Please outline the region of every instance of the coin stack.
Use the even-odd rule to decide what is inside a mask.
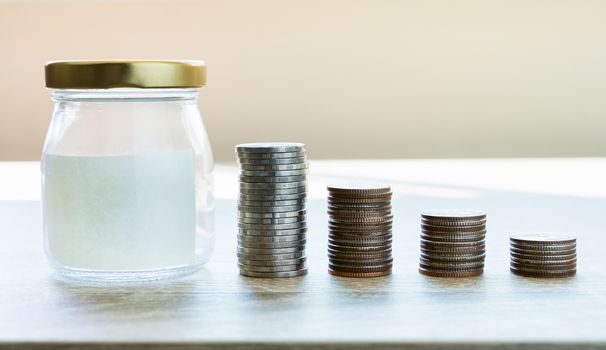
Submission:
[[[485,255],[486,215],[483,211],[469,210],[433,210],[422,213],[421,234],[421,254],[419,272],[425,275],[436,277],[471,277],[483,274]]]
[[[576,237],[566,234],[542,233],[528,233],[526,234],[515,234],[510,237],[510,268],[511,272],[517,275],[529,277],[554,278],[569,277],[576,274]]]
[[[392,193],[389,186],[364,184],[365,185],[338,185],[328,186],[329,241],[328,241],[329,273],[336,276],[347,277],[375,277],[389,275],[392,270],[392,228],[393,216],[391,212],[391,201]]]
[[[307,273],[305,250],[307,225],[305,208],[307,164],[304,143],[252,143],[236,145],[236,151],[240,169],[240,190],[238,204],[238,264],[241,276],[275,278],[300,276]]]

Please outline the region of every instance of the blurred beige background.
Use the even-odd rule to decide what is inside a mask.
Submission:
[[[43,63],[57,59],[155,58],[203,59],[208,63],[209,80],[201,95],[201,107],[217,160],[233,160],[233,145],[247,141],[288,140],[307,142],[310,158],[482,157],[555,156],[606,156],[606,45],[606,1],[544,0],[415,0],[334,0],[120,1],[0,0],[0,160],[38,159],[52,108],[48,92],[44,87]]]

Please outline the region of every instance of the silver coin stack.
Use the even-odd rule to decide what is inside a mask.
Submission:
[[[277,278],[302,276],[307,273],[305,249],[307,228],[305,206],[307,186],[306,177],[308,168],[304,143],[250,143],[235,146],[240,170],[240,189],[238,203],[238,224],[239,228],[237,253],[240,274],[248,277]]]

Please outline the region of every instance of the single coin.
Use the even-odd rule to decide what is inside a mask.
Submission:
[[[286,218],[264,219],[241,217],[237,220],[241,223],[250,224],[268,225],[285,224],[299,223],[298,222],[306,221],[306,215],[299,216]]]
[[[391,227],[386,227],[382,229],[378,230],[350,230],[331,227],[328,231],[330,235],[347,237],[345,236],[350,236],[353,238],[360,237],[364,238],[365,237],[373,238],[372,237],[380,236],[391,235],[393,231]]]
[[[240,176],[246,176],[247,178],[268,177],[286,177],[299,176],[303,176],[307,175],[307,169],[301,169],[297,170],[292,170],[270,171],[260,171],[240,170]],[[252,182],[261,182],[259,181],[249,181]]]
[[[342,250],[340,246],[334,246],[328,245],[328,254],[331,255],[355,256],[364,257],[374,257],[387,256],[391,256],[392,252],[392,247],[384,247],[384,249],[374,249],[370,250],[366,249],[367,250],[348,251]]]
[[[237,144],[235,148],[237,152],[254,153],[263,153],[286,152],[299,152],[305,149],[305,144],[296,142],[258,142],[254,143]]]
[[[510,248],[515,248],[523,250],[532,251],[558,251],[575,250],[576,248],[576,243],[564,244],[547,244],[543,245],[539,244],[523,244],[515,242],[510,242]]]
[[[306,257],[300,257],[302,258],[291,259],[269,260],[253,260],[241,258],[238,258],[238,262],[241,264],[251,266],[285,266],[302,264],[306,261]]]
[[[393,215],[385,215],[387,216],[375,217],[349,217],[345,218],[339,217],[331,217],[331,222],[336,223],[359,223],[376,224],[374,225],[381,224],[387,224],[393,222]]]
[[[446,256],[442,255],[424,252],[420,254],[421,259],[436,261],[445,262],[467,262],[484,261],[486,254],[474,254],[454,255],[450,255]]]
[[[250,177],[240,176],[240,189],[255,189],[268,190],[283,189],[301,187],[305,187],[307,184],[307,176],[293,176],[271,177]]]
[[[421,238],[420,242],[422,247],[435,248],[470,248],[485,247],[485,241],[481,240],[473,242],[464,242],[460,243],[452,242],[439,242],[427,241]]]
[[[241,271],[243,270],[250,272],[278,272],[295,271],[300,270],[306,267],[306,262],[301,263],[292,265],[270,266],[246,265],[238,262],[238,266]]]
[[[576,243],[576,237],[572,235],[568,234],[550,233],[537,233],[526,233],[514,234],[510,236],[510,241],[522,244],[567,244]]]
[[[368,205],[375,204],[386,205],[391,204],[391,199],[392,195],[391,194],[387,194],[379,196],[368,196],[363,198],[349,197],[336,197],[329,195],[328,200],[329,205]]]
[[[242,260],[269,261],[281,261],[297,259],[301,258],[306,256],[305,252],[306,251],[302,250],[294,253],[274,254],[257,254],[237,253],[237,257]]]
[[[425,241],[432,242],[440,242],[465,243],[481,241],[485,239],[485,235],[471,236],[437,236],[421,234],[420,238]]]
[[[537,256],[546,256],[544,257],[553,256],[563,256],[572,254],[576,254],[576,246],[570,249],[564,250],[532,250],[524,248],[520,249],[512,246],[509,251],[512,253]]]
[[[456,261],[458,262],[448,262],[429,260],[421,258],[420,261],[420,266],[427,267],[433,269],[437,268],[442,269],[448,270],[475,269],[484,267],[484,261],[464,262]]]
[[[390,193],[392,188],[388,185],[383,184],[361,183],[351,183],[349,184],[335,184],[327,186],[329,193],[339,195],[365,195],[369,194],[373,195]]]
[[[392,239],[393,235],[391,230],[384,232],[360,233],[344,233],[337,231],[329,230],[329,238],[339,239],[354,240],[363,240],[367,239],[374,240],[379,240]]]
[[[274,159],[281,159],[298,158],[306,156],[305,151],[299,152],[288,152],[266,153],[251,153],[237,152],[238,159],[253,159],[257,160]]]
[[[420,269],[421,268],[428,271],[449,272],[467,272],[472,271],[483,270],[484,266],[481,266],[474,268],[463,267],[459,268],[455,267],[447,267],[449,268],[441,267],[429,266],[425,264],[421,263],[419,265]]]
[[[539,261],[557,261],[576,260],[578,254],[574,253],[565,255],[538,255],[524,254],[518,253],[511,251],[510,254],[511,258],[515,258],[520,260]]]
[[[289,230],[301,228],[306,226],[306,221],[302,220],[294,223],[278,224],[256,224],[242,223],[238,223],[238,227],[247,230],[271,231],[285,230]]]
[[[375,272],[352,272],[334,271],[330,269],[328,269],[328,273],[332,275],[337,277],[360,278],[368,278],[381,277],[385,276],[390,275],[392,271],[391,270]]]
[[[287,242],[304,240],[306,238],[306,234],[289,235],[271,236],[265,236],[251,235],[239,234],[237,237],[239,241],[246,242],[250,242],[254,243],[257,242],[261,243],[270,242]]]
[[[339,212],[339,211],[346,212],[380,212],[391,211],[392,208],[391,203],[374,203],[371,205],[364,205],[348,206],[343,204],[337,203],[328,203],[328,211]]]
[[[473,226],[459,227],[454,227],[438,226],[425,224],[421,224],[421,229],[428,232],[445,233],[471,233],[479,231],[486,231],[486,226],[484,225]]]
[[[346,260],[361,260],[384,259],[391,258],[392,254],[392,249],[390,248],[383,250],[375,251],[367,252],[369,251],[359,252],[350,252],[337,250],[328,248],[328,257],[331,258]]]
[[[299,248],[304,248],[306,243],[305,239],[295,241],[277,242],[261,242],[239,241],[238,243],[239,247],[245,248],[266,249],[275,249],[296,247]]]
[[[307,274],[307,268],[295,271],[281,272],[272,272],[266,273],[260,272],[256,272],[240,270],[240,274],[247,277],[264,278],[283,278],[298,277]]]
[[[240,164],[240,169],[244,171],[279,171],[300,170],[304,170],[308,169],[308,165],[305,161],[301,163],[289,164],[270,164],[262,165],[244,164]]]
[[[270,166],[278,165],[301,164],[307,164],[307,159],[305,155],[297,157],[291,158],[277,158],[265,159],[243,158],[238,158],[238,163],[242,165],[272,165]]]
[[[527,269],[539,270],[554,271],[563,271],[572,269],[576,269],[577,265],[576,262],[567,264],[540,264],[518,263],[510,260],[510,267],[513,268],[522,270]]]
[[[387,249],[391,249],[391,246],[381,246],[383,245],[375,246],[350,246],[331,244],[329,241],[328,248],[331,250],[339,251],[344,252],[374,252],[383,251]]]
[[[372,224],[364,223],[350,223],[340,222],[329,220],[329,230],[343,231],[360,232],[364,232],[383,231],[392,229],[392,222],[382,223],[370,223]]]
[[[381,257],[371,258],[365,258],[363,259],[358,257],[336,256],[329,256],[329,262],[331,263],[351,266],[356,267],[372,266],[377,265],[382,265],[394,262],[392,256]]]
[[[330,226],[328,231],[336,234],[340,234],[363,235],[383,235],[392,232],[392,227],[386,226],[376,230],[360,229],[356,229],[349,231],[348,229],[339,227]]]
[[[295,229],[275,230],[269,230],[247,229],[243,229],[241,228],[237,231],[241,234],[249,236],[287,236],[301,234],[307,232],[307,227],[306,226],[299,228]]]
[[[422,218],[422,224],[430,225],[438,227],[460,227],[477,226],[486,225],[487,220],[449,220],[451,221],[443,220],[435,220]]]
[[[241,201],[290,201],[294,200],[299,201],[304,201],[308,195],[305,193],[297,193],[299,194],[283,195],[253,195],[239,194],[238,199]]]
[[[363,211],[391,211],[391,204],[371,205],[372,206],[363,205],[353,206],[349,206],[338,204],[332,204],[328,203],[328,212],[334,212],[342,210],[349,211],[356,211],[354,212]]]
[[[509,269],[513,274],[524,277],[547,278],[563,278],[572,277],[576,274],[576,270],[563,271],[551,272],[542,271],[522,270],[511,268]]]
[[[481,270],[454,272],[437,271],[422,269],[424,268],[419,268],[419,272],[424,275],[431,277],[455,278],[459,278],[474,277],[479,276],[483,274],[483,269]]]
[[[388,271],[392,269],[392,263],[387,264],[374,266],[370,267],[354,267],[329,263],[328,266],[329,270],[344,272],[355,272],[359,273],[374,272],[379,272]]]
[[[275,189],[270,188],[266,189],[258,189],[240,188],[240,195],[255,196],[272,196],[295,195],[306,195],[307,187],[303,186],[302,187],[279,189]]]
[[[243,205],[239,203],[238,206],[239,213],[245,212],[248,213],[272,213],[289,212],[300,211],[305,209],[305,204],[294,205],[272,206],[253,206]]]
[[[334,245],[352,247],[366,247],[387,246],[391,246],[392,242],[392,239],[386,240],[353,240],[333,239],[329,238],[328,241],[329,244]]]
[[[553,251],[554,250],[567,250],[576,249],[576,243],[565,243],[541,244],[537,244],[521,243],[510,241],[510,247],[514,247],[519,249],[532,250],[542,251],[547,250]]]
[[[284,254],[297,253],[302,251],[305,249],[302,247],[280,248],[250,248],[239,246],[237,248],[237,252],[246,254],[255,255],[257,254],[262,255],[279,255]]]
[[[359,259],[348,259],[332,257],[329,257],[330,264],[348,266],[357,268],[362,267],[382,266],[393,263],[393,257],[383,258],[367,259],[363,260]]]
[[[335,218],[337,219],[341,218],[346,220],[350,218],[383,218],[388,217],[392,215],[390,209],[386,210],[344,210],[340,209],[338,210],[328,209],[327,213],[329,214],[331,218]]]
[[[339,241],[352,243],[355,244],[383,244],[387,242],[391,242],[393,238],[392,234],[369,236],[358,235],[356,236],[345,236],[337,234],[333,234],[329,233],[328,238],[329,241],[335,242]]]
[[[380,202],[360,203],[348,203],[334,202],[328,201],[328,209],[339,210],[350,210],[354,211],[367,210],[371,211],[376,210],[389,210],[392,208],[391,201]]]
[[[468,247],[460,248],[438,247],[421,247],[421,252],[427,254],[442,254],[445,256],[455,256],[463,254],[474,254],[478,255],[485,254],[485,249],[484,245],[479,247]]]
[[[290,189],[297,188],[306,187],[306,180],[290,182],[248,182],[240,181],[240,190],[272,190]]]
[[[421,229],[421,232],[423,235],[435,237],[454,238],[466,238],[477,237],[486,235],[487,231],[486,230],[476,231],[463,232],[459,231],[444,232],[436,231]]]
[[[271,207],[292,206],[296,205],[300,206],[305,205],[305,200],[294,200],[272,201],[244,200],[240,199],[237,203],[241,206],[260,207]]]
[[[302,215],[306,215],[306,210],[299,210],[295,211],[286,212],[266,213],[262,213],[243,211],[239,211],[238,216],[241,217],[256,218],[271,219],[284,218],[293,217],[297,217]]]
[[[302,175],[300,176],[293,176],[271,177],[257,177],[239,176],[240,183],[253,184],[271,184],[273,185],[289,183],[300,183],[306,181],[306,175]]]
[[[482,220],[486,218],[486,212],[480,210],[468,209],[436,209],[434,210],[428,210],[421,213],[422,218],[433,220],[459,220],[463,219],[474,220]]]

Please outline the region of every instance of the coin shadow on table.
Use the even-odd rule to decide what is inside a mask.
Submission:
[[[260,298],[265,299],[265,298],[270,299],[276,295],[272,293],[277,293],[294,294],[302,291],[302,287],[307,276],[294,277],[288,278],[258,278],[242,276],[239,276],[239,283],[247,290],[252,292]]]
[[[337,285],[341,288],[350,292],[373,293],[384,291],[388,289],[392,283],[393,275],[392,274],[386,276],[369,278],[354,278],[346,277],[330,276],[331,282]]]
[[[482,287],[484,284],[484,280],[483,276],[460,278],[444,278],[440,277],[420,276],[423,281],[430,289],[435,290],[438,288],[441,290],[451,290],[456,291],[465,289],[476,288],[476,289]]]
[[[559,286],[568,285],[574,283],[577,279],[577,275],[569,277],[557,278],[543,278],[520,276],[516,275],[512,273],[510,276],[512,282],[518,285],[522,284],[530,286]]]

